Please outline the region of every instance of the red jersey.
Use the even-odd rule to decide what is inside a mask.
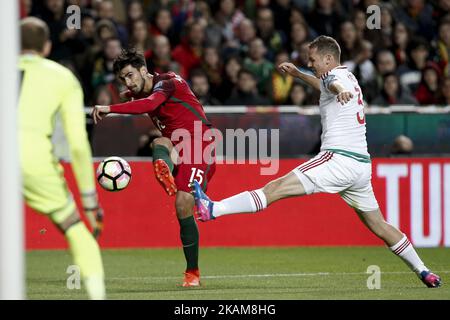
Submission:
[[[202,136],[200,132],[194,132],[194,121],[201,121],[202,125],[201,127],[203,132],[210,128],[211,124],[207,119],[202,106],[191,90],[186,81],[178,75],[173,72],[159,74],[155,74],[153,78],[153,86],[151,94],[147,97],[124,103],[111,105],[109,110],[113,113],[138,114],[148,113],[156,127],[161,131],[163,136],[171,139],[172,133],[177,129],[184,129],[190,132],[193,138],[202,140]],[[130,92],[129,96],[133,95]]]

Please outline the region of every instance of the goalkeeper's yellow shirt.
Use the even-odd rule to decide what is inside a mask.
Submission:
[[[20,154],[22,172],[25,176],[44,176],[53,175],[60,171],[58,160],[53,154],[51,138],[55,123],[55,116],[58,112],[62,120],[64,131],[70,148],[71,162],[79,190],[83,193],[88,193],[95,190],[95,185],[90,146],[87,137],[85,122],[85,116],[83,108],[83,95],[81,87],[78,81],[71,71],[55,62],[36,55],[21,55],[19,62],[19,68],[21,72],[21,83],[19,105],[19,132]]]

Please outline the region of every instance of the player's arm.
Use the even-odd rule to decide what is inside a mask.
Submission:
[[[331,92],[336,95],[337,95],[337,100],[343,105],[348,102],[353,98],[353,93],[345,88],[337,78],[332,77],[331,81],[327,81],[327,79],[324,80],[325,85],[328,89]]]
[[[61,77],[61,81],[64,81],[63,86],[64,92],[60,109],[60,113],[65,134],[70,148],[71,164],[76,179],[77,185],[82,197],[82,203],[87,217],[93,229],[95,235],[97,236],[101,230],[102,226],[103,213],[99,205],[95,186],[95,182],[91,151],[87,136],[85,119],[85,115],[83,107],[83,94],[78,80],[71,74],[66,77]]]
[[[156,91],[148,97],[128,102],[113,105],[109,106],[102,106],[96,105],[93,110],[91,114],[95,124],[102,119],[102,116],[109,113],[132,114],[138,114],[149,113],[153,111],[162,104],[168,99],[167,95],[160,91]]]
[[[283,62],[278,66],[279,68],[282,72],[286,72],[294,77],[298,78],[302,80],[314,88],[320,91],[320,79],[312,75],[305,73],[301,71],[293,64],[289,62]]]

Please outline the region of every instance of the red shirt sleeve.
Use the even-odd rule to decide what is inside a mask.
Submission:
[[[148,113],[153,111],[169,98],[161,92],[155,92],[148,97],[132,101],[119,104],[115,104],[110,106],[110,112],[112,113],[133,114],[137,114]]]
[[[175,85],[172,79],[167,80],[162,80],[155,83],[152,94],[148,97],[132,101],[119,104],[111,105],[109,110],[113,113],[140,114],[152,112],[169,98],[174,93],[175,89]]]

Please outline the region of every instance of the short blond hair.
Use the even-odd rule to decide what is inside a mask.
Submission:
[[[337,62],[340,62],[341,49],[338,43],[334,38],[327,36],[322,35],[316,38],[309,44],[309,48],[317,48],[318,53],[322,55],[326,54],[330,54],[335,58]]]

